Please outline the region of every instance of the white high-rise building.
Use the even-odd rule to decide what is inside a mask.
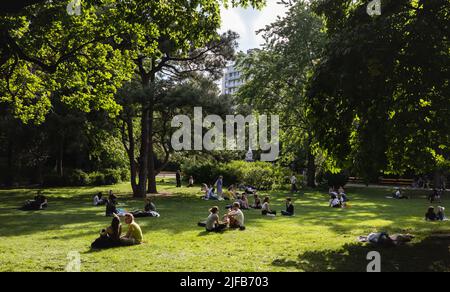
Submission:
[[[222,79],[222,94],[234,95],[239,89],[239,87],[243,85],[244,82],[243,79],[242,73],[236,68],[234,63],[230,63],[226,68],[224,72],[224,76]],[[259,49],[252,49],[247,51],[247,54],[251,54]]]
[[[229,64],[226,68],[224,74],[224,76],[222,80],[222,94],[232,95],[236,93],[240,86],[243,84],[242,79],[241,73],[236,69],[234,64]]]

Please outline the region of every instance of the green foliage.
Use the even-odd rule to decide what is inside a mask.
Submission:
[[[382,16],[369,17],[366,12],[367,1],[339,0],[313,1],[314,10],[326,20],[327,43],[325,57],[321,59],[310,88],[308,101],[310,105],[309,119],[313,125],[314,135],[320,144],[341,168],[349,168],[355,173],[369,181],[375,180],[382,172],[401,175],[409,171],[420,173],[433,172],[444,161],[450,159],[450,153],[447,148],[450,143],[450,121],[448,97],[450,92],[448,78],[449,58],[448,21],[450,13],[448,0],[422,1],[400,0],[382,0]]]
[[[188,179],[191,175],[199,183],[214,184],[219,176],[223,176],[225,185],[238,184],[250,185],[263,190],[269,190],[275,188],[275,187],[285,189],[289,182],[290,173],[288,169],[265,162],[256,162],[234,161],[227,163],[214,163],[209,161],[202,163],[186,163],[182,165],[182,170],[185,175],[184,179]]]
[[[346,185],[347,184],[349,180],[349,176],[347,172],[343,171],[339,173],[333,173],[329,172],[325,174],[324,178],[325,178],[327,182],[329,187],[334,187],[338,188],[342,186],[342,187]]]

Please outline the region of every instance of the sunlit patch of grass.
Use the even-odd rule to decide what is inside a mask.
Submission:
[[[132,198],[129,184],[122,184],[110,187],[45,189],[50,203],[48,210],[36,212],[23,212],[16,209],[27,199],[32,198],[36,189],[0,190],[0,271],[64,271],[69,251],[77,251],[81,254],[82,271],[286,271],[351,269],[362,271],[367,263],[365,255],[357,248],[356,237],[375,231],[386,231],[391,233],[410,232],[418,236],[414,243],[419,243],[431,233],[440,232],[450,232],[450,222],[429,223],[422,220],[428,204],[423,197],[403,201],[387,200],[385,190],[373,189],[349,189],[350,208],[341,210],[328,208],[328,197],[326,193],[310,190],[295,196],[296,216],[291,218],[282,217],[270,218],[261,216],[259,211],[253,210],[245,211],[247,231],[228,231],[218,234],[208,234],[195,224],[207,216],[209,206],[218,205],[223,211],[228,202],[209,202],[200,200],[199,187],[175,189],[171,180],[159,184],[160,191],[172,195],[155,197],[155,201],[162,218],[137,219],[144,232],[145,241],[144,245],[91,252],[90,244],[98,235],[99,231],[110,223],[110,218],[104,217],[104,207],[97,208],[91,205],[93,195],[98,192],[112,190],[120,196],[121,207],[130,210],[143,209],[143,200]],[[284,206],[284,200],[289,194],[282,192],[270,192],[273,208],[280,212]],[[331,260],[322,266],[315,263],[315,259],[322,260],[325,255]],[[343,258],[349,259],[343,264]]]

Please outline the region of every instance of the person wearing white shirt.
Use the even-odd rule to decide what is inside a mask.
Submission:
[[[291,183],[291,192],[292,194],[298,192],[297,183],[297,179],[295,175],[294,173],[290,179]]]

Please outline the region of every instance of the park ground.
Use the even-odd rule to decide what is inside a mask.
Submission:
[[[145,241],[143,245],[98,251],[90,251],[90,243],[98,237],[99,231],[109,225],[111,219],[104,216],[104,207],[92,207],[92,198],[95,192],[112,190],[119,195],[122,204],[119,208],[130,210],[143,209],[143,200],[132,198],[128,183],[109,187],[45,189],[45,193],[49,199],[49,207],[46,211],[24,212],[16,210],[24,201],[33,197],[36,190],[28,189],[0,190],[0,271],[65,271],[69,252],[77,252],[81,255],[81,271],[185,271],[189,272],[218,271],[246,272],[289,271],[365,271],[369,262],[366,258],[369,251],[378,250],[382,256],[382,271],[450,271],[450,240],[434,238],[436,234],[450,234],[450,222],[426,223],[423,218],[429,204],[425,198],[426,193],[412,193],[412,200],[398,201],[384,198],[390,193],[384,189],[352,187],[347,190],[351,200],[349,209],[332,209],[328,207],[328,195],[318,190],[303,190],[300,195],[295,195],[296,216],[291,218],[275,217],[263,217],[255,210],[245,211],[247,229],[243,231],[228,231],[218,234],[209,234],[197,226],[197,222],[207,217],[209,207],[218,203],[222,212],[227,202],[200,201],[199,188],[174,188],[171,179],[159,184],[160,192],[165,194],[154,199],[162,218],[143,218],[137,220],[143,230]],[[402,247],[379,249],[361,244],[356,241],[357,236],[377,231],[386,231],[390,233],[413,233],[417,238],[410,244]],[[270,192],[274,208],[279,212],[283,207],[287,192]],[[450,207],[445,200],[443,206]]]

